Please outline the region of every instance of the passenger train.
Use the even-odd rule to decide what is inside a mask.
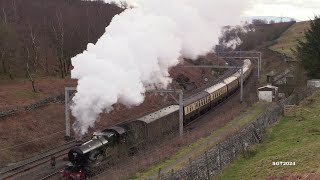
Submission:
[[[71,149],[68,154],[68,158],[71,163],[61,174],[65,177],[72,177],[85,178],[92,167],[110,157],[115,155],[119,151],[124,151],[124,153],[130,153],[135,151],[144,144],[148,142],[151,142],[169,132],[178,130],[179,122],[179,104],[173,104],[146,115],[140,118],[126,122],[110,127],[99,132],[95,132],[92,139],[75,148]],[[183,110],[184,118],[184,124],[186,124],[213,108],[235,92],[240,86],[240,69],[230,76],[202,91],[194,95],[184,99],[184,106]],[[243,64],[243,77],[244,83],[249,77],[252,70],[252,64],[250,60],[246,59]]]

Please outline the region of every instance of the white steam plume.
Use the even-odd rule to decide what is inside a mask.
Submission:
[[[171,81],[168,71],[172,67],[177,65],[179,57],[195,59],[200,55],[208,53],[217,42],[220,34],[221,27],[234,24],[240,22],[240,14],[245,6],[246,0],[227,0],[215,2],[211,0],[131,0],[127,1],[127,4],[136,8],[127,9],[119,15],[115,16],[103,35],[96,44],[88,44],[87,50],[71,59],[74,67],[71,73],[72,79],[78,79],[77,93],[73,99],[72,114],[77,118],[73,128],[78,135],[82,135],[86,133],[89,127],[93,127],[96,119],[104,111],[110,112],[113,108],[111,106],[118,102],[128,106],[138,105],[144,101],[144,94],[147,88],[166,88]],[[118,4],[124,1],[113,1]],[[112,1],[105,0],[108,3]]]

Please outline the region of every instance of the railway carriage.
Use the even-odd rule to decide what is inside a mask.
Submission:
[[[179,105],[171,105],[160,109],[154,112],[144,116],[136,119],[137,120],[130,121],[120,125],[121,126],[126,128],[127,132],[125,135],[127,149],[135,150],[136,148],[143,147],[143,145],[148,143],[157,141],[162,135],[172,132],[177,132],[179,125],[179,119],[177,118],[179,113]]]
[[[227,94],[227,87],[225,83],[223,82],[221,82],[217,84],[206,89],[205,92],[206,92],[211,95],[210,96],[211,107],[213,107],[215,106],[225,99]]]
[[[179,119],[177,118],[179,114],[179,105],[171,105],[167,107],[166,107],[154,112],[137,119],[137,121],[145,122],[146,126],[145,138],[147,142],[154,141],[154,140],[160,137],[164,134],[174,131],[176,132],[178,130],[179,126]]]
[[[186,124],[190,122],[194,119],[205,113],[205,112],[211,108],[210,101],[211,101],[209,93],[203,91],[193,96],[191,96],[189,97],[184,100],[184,123]]]

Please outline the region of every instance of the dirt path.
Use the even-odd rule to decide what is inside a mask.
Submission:
[[[216,131],[215,131],[209,136],[204,139],[200,139],[201,143],[197,142],[194,142],[200,145],[198,145],[181,156],[175,160],[158,168],[161,168],[161,173],[166,173],[172,170],[173,169],[177,169],[187,163],[191,157],[191,160],[195,158],[199,155],[203,153],[206,149],[214,147],[217,143],[234,131],[239,128],[242,127],[253,120],[261,114],[263,113],[263,110],[269,105],[266,103],[257,103],[255,107],[251,108],[247,111],[226,125],[222,128]],[[137,178],[140,179],[157,179],[158,173],[158,171],[155,172],[150,174],[151,173],[146,172],[147,175],[142,175],[144,176]],[[207,116],[212,116],[214,112],[210,112]],[[172,158],[177,158],[173,156]]]

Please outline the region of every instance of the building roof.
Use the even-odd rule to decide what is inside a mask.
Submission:
[[[278,87],[270,85],[266,85],[268,86],[265,86],[258,88],[258,91],[271,91],[275,89],[278,89]]]

